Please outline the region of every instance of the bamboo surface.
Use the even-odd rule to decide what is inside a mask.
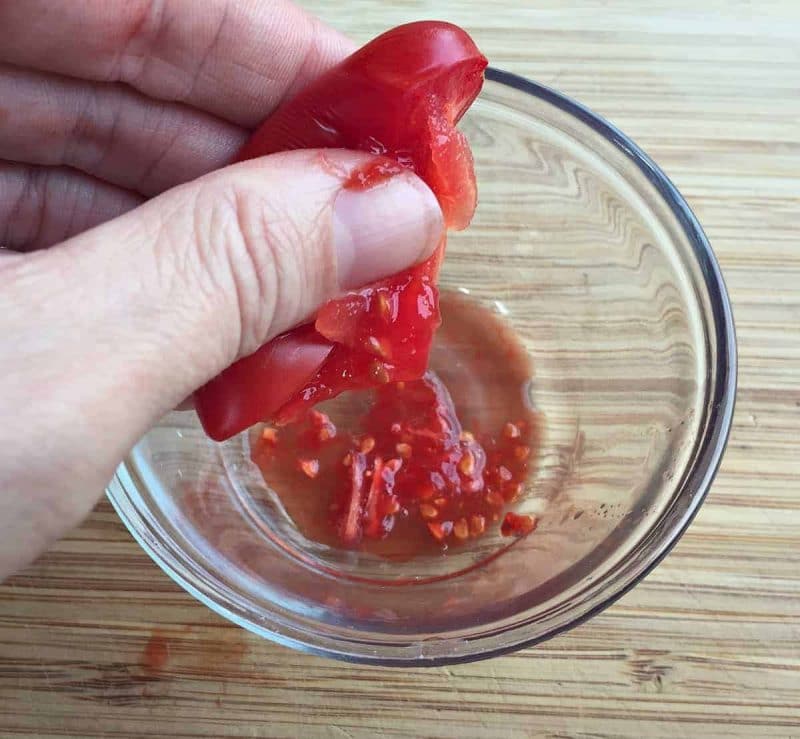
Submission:
[[[731,295],[738,332],[740,369],[735,425],[720,473],[700,514],[674,551],[644,582],[591,622],[538,647],[489,661],[453,667],[393,670],[349,665],[303,655],[258,639],[212,613],[177,587],[134,542],[105,500],[86,522],[33,565],[0,588],[0,737],[460,737],[711,737],[800,736],[800,349],[800,2],[725,0],[442,1],[308,0],[306,7],[361,41],[394,24],[417,18],[440,17],[467,27],[494,65],[537,79],[578,99],[624,129],[663,167],[689,201],[715,248]]]

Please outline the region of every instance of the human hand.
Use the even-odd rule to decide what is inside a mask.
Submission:
[[[284,0],[135,1],[129,0],[0,0],[0,469],[0,577],[23,565],[88,512],[124,455],[154,421],[235,360],[308,317],[323,302],[341,291],[391,274],[431,255],[444,228],[434,195],[410,172],[394,177],[381,187],[364,192],[342,191],[342,182],[368,155],[341,151],[285,153],[218,169],[230,160],[252,129],[281,101],[347,54],[352,44]]]

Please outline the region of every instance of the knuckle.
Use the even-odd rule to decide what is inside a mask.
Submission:
[[[95,84],[88,84],[81,91],[70,129],[64,139],[62,159],[66,164],[80,168],[84,167],[90,170],[99,166],[108,156],[115,142],[115,133],[118,127],[119,105],[109,105],[110,99],[101,101],[99,89]]]
[[[231,2],[204,3],[204,22],[196,27],[190,41],[184,43],[184,66],[191,70],[190,74],[183,73],[166,59],[164,50],[172,36],[172,29],[179,19],[181,9],[167,0],[136,0],[128,12],[130,19],[124,31],[121,46],[123,50],[116,65],[115,77],[134,86],[145,85],[156,77],[166,90],[160,97],[184,102],[190,98],[198,82],[203,79],[219,54],[220,45],[230,18]]]
[[[37,244],[44,225],[44,213],[48,198],[48,179],[51,169],[37,167],[16,167],[8,179],[7,190],[0,199],[0,244],[5,247],[23,250],[28,250]]]
[[[309,311],[309,277],[311,273],[305,245],[309,236],[295,219],[273,203],[268,196],[246,183],[226,182],[201,193],[197,203],[196,241],[200,246],[200,259],[210,269],[226,280],[228,292],[234,297],[241,328],[239,354],[245,354],[253,351],[267,339],[302,320]]]

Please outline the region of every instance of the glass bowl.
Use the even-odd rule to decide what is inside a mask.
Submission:
[[[308,540],[250,461],[248,434],[221,445],[208,441],[192,413],[172,413],[149,432],[119,467],[107,493],[137,541],[178,584],[215,611],[247,629],[285,645],[336,658],[390,665],[451,663],[491,656],[535,643],[575,625],[609,605],[648,573],[675,543],[698,510],[718,467],[732,420],[736,377],[735,337],[729,300],[712,250],[687,204],[659,168],[626,136],[593,113],[556,92],[505,72],[489,69],[484,90],[461,124],[475,155],[480,201],[472,227],[451,236],[440,282],[452,305],[484,306],[499,325],[510,327],[531,357],[533,372],[518,400],[538,414],[541,435],[534,466],[516,509],[538,516],[538,530],[511,543],[492,531],[472,546],[397,562]],[[440,371],[447,372],[448,351],[436,351]]]

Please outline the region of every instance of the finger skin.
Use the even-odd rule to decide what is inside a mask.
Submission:
[[[254,127],[275,108],[280,100],[334,65],[353,50],[353,43],[287,0],[1,0],[0,5],[0,60],[20,66],[93,80],[123,82],[154,98],[182,102],[245,127]]]
[[[42,167],[0,161],[0,246],[18,251],[30,251],[48,247],[125,213],[140,205],[144,199],[139,195],[65,167]]]
[[[0,159],[37,165],[68,166],[115,185],[150,197],[228,164],[247,137],[246,130],[210,115],[177,103],[166,103],[149,98],[125,85],[92,82],[0,64]]]

